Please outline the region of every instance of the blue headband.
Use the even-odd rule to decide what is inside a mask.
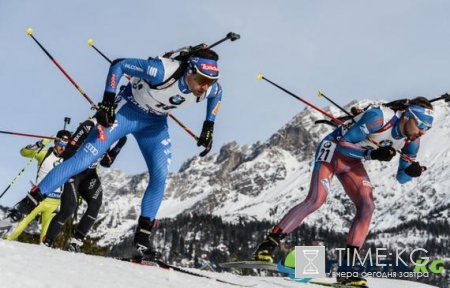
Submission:
[[[411,118],[411,116],[414,117],[411,113],[411,112],[419,118],[419,119],[430,127],[431,127],[434,119],[434,111],[430,109],[422,107],[422,106],[412,104],[408,106],[408,110],[406,110],[405,114],[406,116]]]
[[[219,78],[219,70],[217,65],[217,61],[210,59],[195,57],[191,57],[190,62],[195,68],[199,73],[209,78],[215,78],[215,79]]]

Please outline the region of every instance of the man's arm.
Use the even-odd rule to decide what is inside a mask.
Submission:
[[[402,149],[402,152],[411,159],[413,160],[413,162],[405,160],[404,157],[400,157],[397,173],[396,177],[397,181],[401,184],[407,183],[413,179],[413,176],[409,175],[407,175],[412,173],[408,172],[412,167],[408,169],[406,169],[416,162],[414,161],[417,156],[418,151],[420,147],[420,140],[419,138],[414,141],[408,142],[405,145]]]
[[[164,66],[161,60],[157,59],[153,59],[149,60],[141,59],[127,58],[125,59],[118,59],[113,61],[110,67],[107,78],[105,88],[105,93],[113,93],[115,95],[119,81],[124,74],[130,75],[130,76],[147,80],[151,84],[157,84],[161,83],[164,79],[165,71]]]
[[[355,144],[364,140],[372,133],[381,129],[384,123],[383,114],[381,110],[377,108],[373,108],[366,111],[359,121],[357,121],[339,141],[337,147],[337,151],[346,156],[353,158],[364,159],[365,157],[364,152],[369,149],[361,147]]]
[[[222,101],[222,95],[223,91],[221,85],[217,82],[212,88],[210,92],[207,96],[207,106],[206,121],[210,121],[214,122]]]
[[[62,159],[66,160],[76,153],[76,152],[83,143],[87,137],[91,130],[95,125],[93,121],[90,120],[86,120],[80,124],[70,138],[65,150],[62,155]]]
[[[217,114],[221,104],[222,94],[222,89],[219,83],[216,83],[211,89],[207,97],[207,109],[206,118],[203,124],[202,131],[199,138],[197,142],[197,146],[204,146],[205,150],[199,154],[202,157],[208,154],[212,147],[213,138],[214,124],[215,118]]]
[[[40,163],[45,156],[48,150],[44,150],[45,146],[49,144],[52,140],[50,139],[42,139],[41,141],[37,141],[36,143],[28,145],[27,146],[22,148],[20,151],[21,156],[29,158],[34,158]]]

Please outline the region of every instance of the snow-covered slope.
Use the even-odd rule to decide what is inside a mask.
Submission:
[[[143,266],[101,257],[82,254],[78,254],[52,249],[42,246],[0,240],[0,287],[17,288],[72,288],[89,287],[98,288],[102,287],[113,288],[131,287],[136,288],[146,288],[150,287],[167,288],[181,287],[186,288],[211,287],[237,287],[213,280],[184,274],[174,271],[170,271],[155,267]],[[228,273],[216,273],[190,269],[196,272],[243,285],[253,285],[260,288],[285,287],[321,287],[314,285],[287,281],[282,277],[263,277],[239,276]],[[415,288],[434,287],[414,282],[386,279],[369,279],[368,283],[371,288],[402,287]]]

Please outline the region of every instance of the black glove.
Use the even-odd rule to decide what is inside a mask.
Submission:
[[[426,170],[426,168],[424,165],[423,167],[418,163],[420,162],[413,161],[409,166],[404,169],[406,170],[404,170],[407,175],[411,177],[417,177],[421,176],[422,172]]]
[[[34,186],[27,195],[27,199],[26,204],[28,210],[30,210],[30,212],[44,200],[45,200],[46,196],[41,193],[40,189],[36,186]]]
[[[116,145],[115,145],[114,149],[118,148],[119,149],[123,147],[126,143],[127,141],[127,137],[125,136],[121,138],[120,138]]]
[[[115,109],[117,105],[114,103],[115,95],[114,93],[109,92],[105,92],[104,97],[102,102],[98,103],[99,108],[95,116],[96,119],[99,124],[105,127],[109,127],[113,125],[115,120]]]
[[[199,156],[203,157],[207,155],[210,151],[212,147],[213,137],[214,123],[215,122],[206,120],[203,125],[202,131],[198,140],[197,145],[198,146],[204,146],[205,150],[200,153]]]
[[[391,161],[394,156],[396,155],[396,151],[393,147],[389,146],[387,147],[381,147],[374,150],[369,149],[364,152],[364,155],[365,159],[370,160],[389,161]]]
[[[206,120],[205,122],[204,120],[202,131],[198,140],[197,145],[198,146],[202,146],[207,147],[211,146],[213,138],[214,123],[215,122]]]
[[[100,164],[102,167],[109,168],[111,166],[115,159],[115,157],[112,157],[112,156],[109,150],[102,158],[100,162]]]
[[[120,151],[122,147],[126,144],[127,138],[125,135],[124,137],[120,138],[116,145],[113,148],[106,152],[100,162],[100,165],[106,168],[108,168],[112,165]]]

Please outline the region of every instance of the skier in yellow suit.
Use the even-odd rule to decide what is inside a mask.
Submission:
[[[30,158],[34,158],[38,163],[38,170],[36,179],[36,183],[40,182],[50,170],[63,161],[62,155],[69,140],[71,135],[69,131],[65,130],[59,130],[56,136],[57,138],[54,142],[54,146],[47,149],[43,148],[52,141],[48,139],[44,139],[21,149],[20,154],[25,157]],[[55,211],[60,206],[61,188],[59,188],[53,192],[24,218],[17,226],[13,233],[5,237],[8,240],[14,240],[18,238],[23,231],[36,216],[41,214],[42,220],[42,225],[40,235],[41,242],[46,233]],[[15,223],[21,220],[24,214],[19,207],[22,206],[19,202],[9,213],[7,217],[4,221],[10,221],[10,223]]]

